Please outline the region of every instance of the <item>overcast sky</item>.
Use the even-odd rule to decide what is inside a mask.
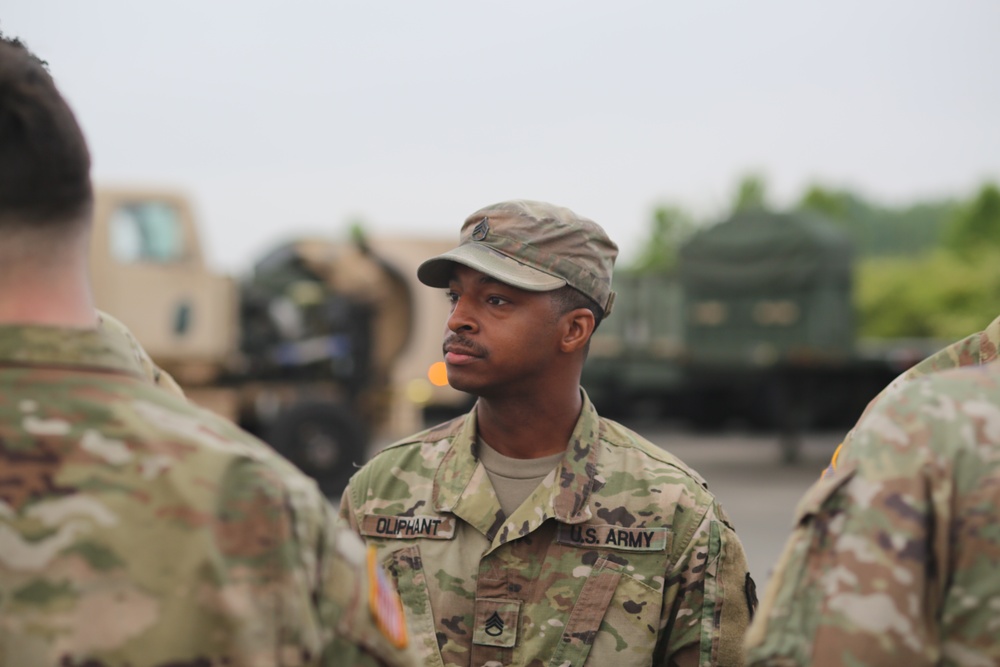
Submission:
[[[600,222],[622,248],[624,261],[634,258],[648,231],[650,213],[657,202],[674,202],[707,216],[722,211],[742,173],[763,172],[777,203],[786,205],[811,181],[853,188],[887,203],[970,193],[984,180],[1000,178],[1000,5],[996,0],[903,0],[644,2],[574,0],[298,2],[174,0],[5,0],[0,11],[0,31],[22,38],[44,60],[72,105],[91,143],[97,183],[170,187],[189,193],[200,215],[208,258],[220,270],[242,271],[267,248],[300,232],[343,236],[348,220],[363,219],[372,233],[455,237],[463,217],[483,205],[510,198],[542,199],[565,205]]]

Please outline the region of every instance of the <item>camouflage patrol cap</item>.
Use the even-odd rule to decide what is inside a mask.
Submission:
[[[425,261],[418,267],[417,275],[421,282],[432,287],[447,287],[456,263],[470,267],[509,285],[529,291],[550,291],[568,285],[588,296],[603,308],[605,317],[611,313],[614,297],[611,287],[613,267],[619,249],[598,224],[565,208],[542,202],[522,200],[514,200],[488,206],[470,215],[463,224],[458,248]]]

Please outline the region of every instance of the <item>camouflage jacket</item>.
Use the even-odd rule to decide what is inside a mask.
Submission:
[[[427,667],[582,665],[740,665],[741,642],[749,617],[747,589],[753,591],[743,548],[725,514],[699,476],[674,457],[614,422],[600,418],[587,398],[563,460],[513,514],[505,518],[484,468],[475,456],[476,411],[384,449],[353,477],[341,501],[341,515],[377,550],[400,591],[414,643]]]
[[[102,311],[98,311],[98,327],[106,337],[122,337],[128,345],[136,368],[153,383],[170,392],[184,397],[184,392],[171,375],[157,366],[129,329],[118,319]]]
[[[378,582],[376,567],[364,576],[366,550],[353,534],[335,527],[336,516],[313,482],[263,444],[229,423],[155,386],[144,375],[126,338],[106,331],[0,325],[0,665],[9,666],[299,665],[342,664],[401,666],[415,664],[378,629],[372,607],[392,588]],[[380,609],[378,617],[388,625],[392,614]]]
[[[1000,665],[1000,455],[1000,362],[986,366],[947,371],[914,380],[879,402],[859,424],[834,476],[818,481],[797,508],[796,527],[784,551],[748,637],[749,665],[906,665]]]
[[[988,364],[997,359],[1000,346],[1000,315],[982,331],[968,336],[945,347],[907,370],[897,377],[870,402],[862,414],[862,418],[883,398],[897,391],[909,381],[929,374],[960,367]],[[853,436],[853,429],[836,450],[828,467],[823,474],[828,477],[836,470],[840,454]]]

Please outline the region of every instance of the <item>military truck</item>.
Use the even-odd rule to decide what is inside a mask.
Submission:
[[[191,400],[227,417],[263,439],[318,481],[325,493],[337,497],[356,464],[364,463],[374,433],[390,437],[419,429],[426,409],[461,411],[470,399],[448,386],[441,364],[441,338],[449,304],[442,293],[411,289],[418,261],[448,249],[449,242],[425,239],[366,239],[358,233],[350,239],[298,238],[276,246],[257,261],[249,274],[238,278],[214,272],[206,265],[192,208],[186,198],[176,192],[99,188],[96,195],[91,264],[97,306],[124,321],[158,364],[173,375]]]
[[[895,376],[940,346],[940,341],[893,341],[876,347],[857,340],[852,295],[854,264],[851,244],[845,235],[825,220],[798,213],[775,213],[758,210],[741,212],[696,234],[680,247],[677,269],[669,273],[621,273],[615,277],[616,311],[595,333],[583,381],[599,409],[628,418],[638,408],[679,418],[699,428],[718,427],[736,420],[749,427],[780,431],[783,459],[794,460],[798,451],[798,434],[807,429],[848,429],[870,399]]]

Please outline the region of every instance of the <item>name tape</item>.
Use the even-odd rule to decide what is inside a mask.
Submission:
[[[557,543],[581,547],[600,547],[631,551],[666,551],[669,539],[669,529],[664,527],[640,528],[627,528],[611,525],[596,525],[584,524],[572,525],[560,524],[557,533]]]
[[[402,516],[380,515],[365,515],[361,521],[360,530],[361,534],[365,536],[395,539],[453,539],[455,534],[455,518],[448,516]]]

